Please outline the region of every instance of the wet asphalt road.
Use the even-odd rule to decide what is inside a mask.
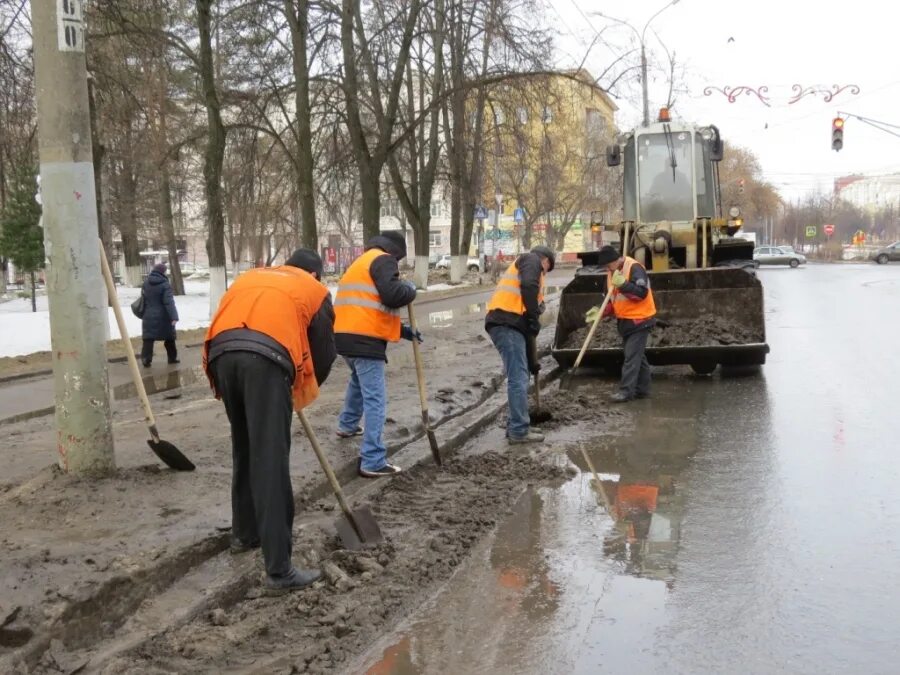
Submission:
[[[900,642],[900,267],[867,264],[759,270],[765,290],[767,338],[772,350],[761,375],[747,378],[695,378],[685,366],[656,370],[652,400],[635,402],[635,430],[624,438],[616,430],[567,449],[568,457],[583,470],[582,446],[600,474],[602,490],[595,489],[587,471],[560,487],[543,487],[526,493],[492,539],[483,544],[445,590],[370,653],[363,665],[374,673],[465,672],[494,673],[774,673],[897,673]]]

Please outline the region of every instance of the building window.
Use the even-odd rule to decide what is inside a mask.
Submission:
[[[552,109],[548,106],[544,107],[542,115],[542,123],[547,124],[552,123],[553,117]]]
[[[518,107],[517,110],[517,117],[520,124],[525,125],[528,119],[528,113],[526,107]]]
[[[432,200],[430,209],[431,211],[431,216],[438,218],[442,216],[442,202],[438,200],[433,202]]]
[[[400,209],[399,200],[395,198],[391,198],[387,199],[383,199],[381,203],[381,217],[393,217],[400,218]]]
[[[495,123],[497,126],[504,124],[505,120],[505,116],[502,107],[498,106],[494,106],[493,111],[494,111]]]
[[[600,111],[596,109],[586,109],[586,136],[590,139],[597,139],[602,138],[606,130],[606,119]]]
[[[429,247],[434,248],[438,248],[442,246],[442,233],[438,230],[430,230],[429,235]]]

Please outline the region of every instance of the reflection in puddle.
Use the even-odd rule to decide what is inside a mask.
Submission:
[[[145,376],[141,379],[148,395],[165,392],[175,393],[183,387],[206,379],[202,369],[198,366],[193,368],[173,370],[162,373],[157,373]],[[137,397],[137,391],[133,381],[113,387],[113,393],[115,400],[124,400]]]

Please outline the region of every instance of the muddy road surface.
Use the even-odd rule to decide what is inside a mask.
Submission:
[[[390,362],[388,380],[394,382],[389,440],[395,461],[411,470],[392,481],[347,481],[350,500],[371,504],[388,541],[357,554],[341,550],[330,526],[337,514],[300,435],[291,457],[299,509],[295,529],[295,562],[322,567],[326,579],[299,593],[274,598],[261,592],[259,554],[229,555],[225,549],[229,473],[222,416],[199,384],[185,386],[180,400],[160,400],[160,426],[199,462],[196,475],[172,475],[147,458],[142,434],[126,432],[139,416],[126,406],[119,410],[121,473],[89,488],[45,467],[52,458],[52,433],[33,422],[7,426],[34,471],[16,470],[0,492],[3,595],[0,599],[0,670],[25,673],[339,672],[354,673],[746,673],[895,672],[900,616],[900,511],[896,389],[900,374],[895,344],[899,328],[900,267],[865,265],[810,266],[802,270],[760,270],[766,296],[767,337],[773,351],[760,375],[698,377],[686,367],[655,368],[652,398],[615,407],[605,401],[618,383],[590,370],[575,378],[576,389],[560,393],[552,377],[545,378],[542,407],[552,412],[543,445],[511,451],[504,442],[503,392],[496,355],[481,333],[483,302],[450,303],[428,314],[426,339],[440,374],[428,382],[439,441],[447,454],[446,470],[436,470],[419,428],[415,385],[402,376],[412,360],[399,351]],[[355,450],[331,436],[342,387],[330,381],[313,424],[346,480]],[[553,329],[541,336],[545,352]]]
[[[354,673],[749,673],[896,672],[900,610],[900,463],[897,459],[900,367],[895,340],[900,331],[900,266],[812,265],[802,270],[759,270],[765,288],[767,336],[772,351],[760,377],[694,377],[686,367],[654,369],[653,398],[624,406],[634,419],[609,420],[596,436],[562,450],[579,474],[558,486],[535,486],[518,498],[511,515],[474,549],[447,587],[345,670]],[[611,380],[581,378],[574,396],[593,401],[600,410]]]

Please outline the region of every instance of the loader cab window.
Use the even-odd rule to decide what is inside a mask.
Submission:
[[[673,221],[690,221],[694,219],[694,198],[692,183],[693,141],[690,132],[675,131],[668,133],[656,133],[640,135],[637,139],[637,156],[640,220],[644,222]]]
[[[695,143],[694,154],[696,165],[695,172],[697,183],[697,217],[713,218],[717,216],[715,205],[715,192],[712,161],[710,161],[708,146],[698,134]]]
[[[637,185],[634,157],[635,157],[635,141],[634,136],[630,136],[626,142],[624,152],[624,174],[623,178],[624,188],[624,219],[628,221],[637,221]]]

